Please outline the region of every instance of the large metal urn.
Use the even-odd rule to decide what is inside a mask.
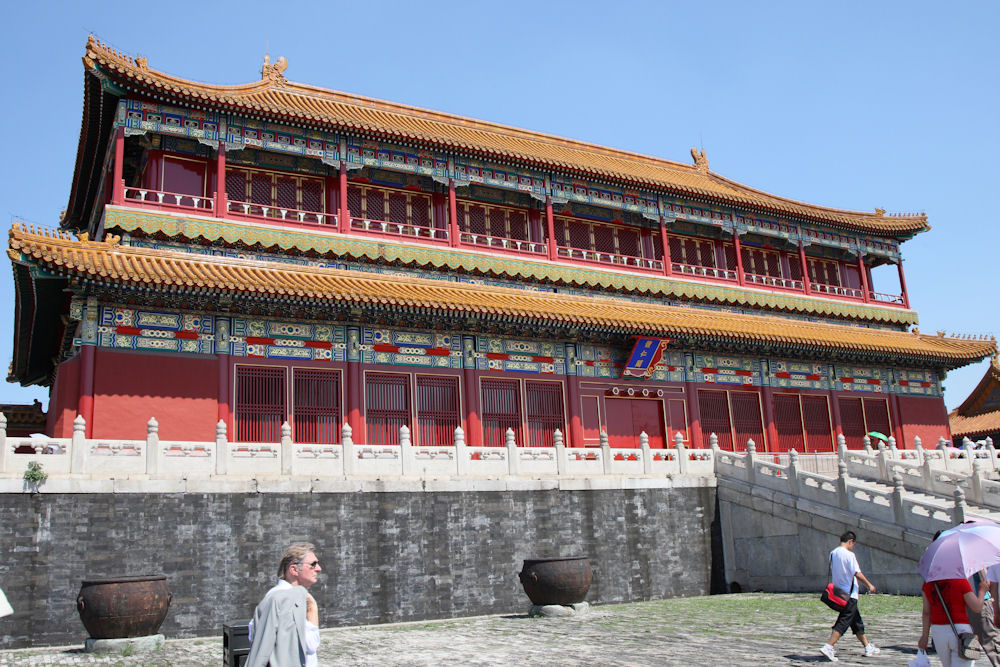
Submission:
[[[169,591],[165,574],[164,575],[122,576],[110,578],[83,580],[77,603],[80,618],[92,639],[115,639],[141,637],[155,635],[166,616],[172,596]]]
[[[593,579],[593,574],[588,557],[583,556],[553,558],[525,559],[519,577],[524,590],[533,604],[538,606],[551,605],[572,605],[584,601]]]

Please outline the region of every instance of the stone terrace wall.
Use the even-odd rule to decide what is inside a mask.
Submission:
[[[162,630],[168,637],[220,635],[222,623],[247,618],[273,580],[281,549],[290,541],[313,541],[325,572],[313,591],[321,607],[321,625],[332,626],[525,611],[529,603],[516,577],[523,558],[587,554],[596,572],[588,600],[599,604],[709,593],[713,559],[714,484],[703,478],[673,479],[653,488],[598,490],[519,490],[432,492],[148,494],[0,494],[0,583],[15,609],[15,615],[0,619],[0,644],[10,647],[83,642],[86,636],[74,604],[82,579],[127,574],[167,574],[174,600]]]

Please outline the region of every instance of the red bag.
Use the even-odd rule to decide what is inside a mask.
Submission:
[[[821,595],[821,601],[833,610],[840,612],[844,610],[848,602],[850,594],[838,588],[837,589],[831,581],[827,586]]]

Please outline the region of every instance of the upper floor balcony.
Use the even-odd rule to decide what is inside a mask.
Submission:
[[[898,281],[889,275],[890,288],[875,288],[872,269],[864,258],[808,246],[795,246],[787,240],[736,233],[718,226],[706,226],[702,233],[688,225],[673,226],[662,220],[628,224],[609,215],[604,219],[587,218],[570,208],[525,198],[520,201],[488,201],[467,189],[430,182],[388,184],[369,177],[367,170],[337,176],[306,174],[196,159],[152,151],[142,167],[122,176],[110,194],[111,203],[292,228],[389,239],[402,242],[485,252],[492,255],[564,264],[568,266],[668,277],[680,280],[902,308],[909,308],[902,268],[897,265]]]

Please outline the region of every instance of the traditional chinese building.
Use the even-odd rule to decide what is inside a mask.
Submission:
[[[613,446],[634,446],[641,431],[659,448],[679,433],[696,448],[717,433],[721,447],[741,449],[752,438],[760,451],[830,451],[838,433],[857,448],[868,430],[893,434],[900,443],[949,435],[941,384],[945,372],[995,353],[996,342],[919,334],[906,289],[900,245],[928,228],[926,216],[847,211],[806,204],[753,189],[712,172],[705,153],[692,150],[693,164],[683,164],[473,119],[293,83],[285,78],[286,62],[265,60],[259,82],[236,86],[208,85],[173,77],[90,39],[85,51],[83,119],[70,199],[59,233],[13,226],[8,243],[17,285],[12,381],[50,386],[49,434],[68,436],[77,413],[85,417],[88,437],[140,437],[152,415],[168,440],[209,440],[221,419],[234,441],[276,441],[286,420],[297,443],[338,443],[342,424],[351,424],[356,442],[394,443],[401,425],[412,428],[414,444],[449,444],[460,425],[469,445],[501,444],[508,428],[524,446],[549,445],[557,428],[572,447],[597,445],[604,430]],[[873,267],[895,265],[890,286],[873,285]]]
[[[1000,361],[995,354],[992,359],[987,371],[976,387],[959,407],[949,413],[950,428],[957,446],[964,437],[976,441],[989,437],[996,443],[1000,444]]]

